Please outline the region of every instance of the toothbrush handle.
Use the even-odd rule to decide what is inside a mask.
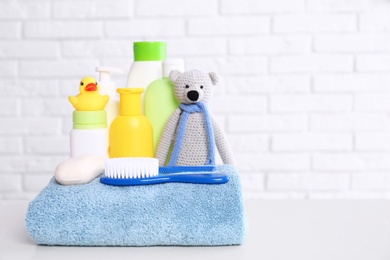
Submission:
[[[141,178],[130,178],[126,179],[120,178],[110,178],[103,176],[100,179],[101,182],[108,185],[121,186],[147,185],[154,184],[173,182],[189,183],[198,184],[223,184],[229,182],[229,177],[224,174],[204,174],[198,173],[200,174],[161,174],[157,176],[153,177]]]
[[[160,166],[159,169],[159,173],[162,174],[178,173],[193,172],[212,172],[216,170],[215,166],[213,165],[203,165],[201,166]]]
[[[141,183],[139,184],[152,184],[172,182],[188,183],[201,184],[220,184],[227,183],[229,180],[228,176],[224,174],[204,174],[198,173],[200,174],[166,174],[168,175],[161,174],[155,177],[153,177],[138,179]]]

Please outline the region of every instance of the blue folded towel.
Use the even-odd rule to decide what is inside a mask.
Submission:
[[[53,178],[46,188],[29,204],[26,220],[27,229],[32,238],[39,244],[51,245],[82,246],[144,246],[167,245],[200,246],[235,245],[243,243],[245,230],[244,213],[240,180],[236,168],[232,166],[225,165],[217,167],[217,173],[226,173],[230,179],[228,183],[219,185],[171,183],[152,185],[118,187],[101,184],[98,178],[85,185],[63,186],[57,183]]]

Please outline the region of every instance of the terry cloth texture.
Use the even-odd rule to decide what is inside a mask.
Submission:
[[[215,165],[215,144],[214,133],[211,119],[206,104],[202,102],[199,102],[195,104],[180,104],[180,107],[183,111],[180,117],[178,131],[177,129],[177,134],[173,150],[169,161],[168,166],[172,166],[176,165],[182,148],[183,139],[186,132],[186,127],[188,118],[191,113],[201,113],[204,117],[207,135],[208,143],[208,151],[196,151],[201,153],[208,154],[208,158],[206,164],[207,165]],[[191,138],[198,133],[189,133],[189,137]]]
[[[229,182],[221,185],[170,183],[153,185],[120,187],[101,184],[98,178],[87,184],[70,186],[63,186],[57,183],[53,177],[48,185],[29,205],[26,218],[27,231],[38,244],[49,245],[80,246],[149,246],[166,245],[199,246],[237,245],[243,243],[245,231],[244,214],[240,179],[235,166],[223,165],[217,167],[216,173],[226,173],[229,177]]]

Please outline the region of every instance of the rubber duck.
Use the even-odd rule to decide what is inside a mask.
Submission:
[[[95,111],[104,110],[106,105],[109,100],[109,95],[101,95],[97,92],[99,92],[99,87],[97,82],[94,77],[89,76],[82,79],[80,83],[79,89],[80,93],[76,96],[69,96],[69,100],[75,109],[79,111]]]

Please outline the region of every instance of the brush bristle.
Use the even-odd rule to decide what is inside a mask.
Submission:
[[[157,176],[159,172],[159,167],[158,160],[154,158],[146,158],[136,157],[134,158],[115,158],[107,159],[105,163],[105,171],[104,176],[111,178],[124,179],[133,178],[146,178],[150,177]]]

